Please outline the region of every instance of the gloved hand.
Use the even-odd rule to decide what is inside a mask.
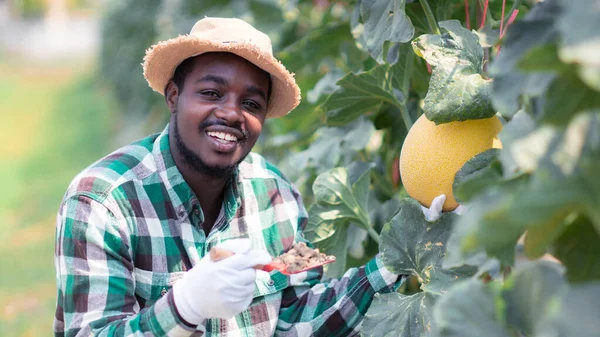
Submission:
[[[183,278],[176,282],[173,287],[174,302],[179,313],[184,320],[195,325],[201,324],[205,319],[214,318],[220,318],[225,319],[230,318],[248,308],[252,300],[253,292],[255,288],[256,270],[253,266],[260,265],[265,265],[273,259],[266,251],[250,250],[250,241],[246,239],[235,239],[224,242],[217,247],[231,251],[234,255],[225,259],[215,262],[210,259],[210,254],[205,255],[200,262],[186,273]]]
[[[441,194],[433,199],[430,207],[428,208],[421,205],[421,207],[427,221],[431,222],[435,221],[441,217],[442,213],[442,208],[446,198],[445,194]],[[459,205],[456,209],[451,212],[460,215],[465,213],[467,209],[464,205]]]

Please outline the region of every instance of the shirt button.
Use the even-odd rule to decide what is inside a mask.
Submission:
[[[274,284],[274,282],[271,278],[268,282],[269,287],[270,286],[273,286]]]
[[[197,215],[201,214],[200,213],[199,209],[197,209],[193,212]]]

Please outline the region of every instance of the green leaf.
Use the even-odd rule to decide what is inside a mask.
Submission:
[[[587,217],[580,215],[571,223],[555,242],[553,251],[556,257],[566,266],[568,279],[572,283],[589,281],[590,280],[600,280],[600,250],[600,236],[595,230],[593,225]]]
[[[365,258],[365,243],[368,239],[368,233],[366,230],[354,225],[352,223],[348,226],[347,243],[348,253],[352,258],[357,259],[361,259]]]
[[[333,278],[341,276],[345,271],[348,246],[348,227],[352,223],[364,229],[370,226],[367,210],[370,180],[370,171],[373,165],[369,163],[359,162],[353,162],[346,168],[341,167],[332,169],[318,176],[313,186],[315,200],[309,209],[309,221],[305,231],[305,237],[316,245],[321,250],[337,257],[337,261],[326,269],[326,276]]]
[[[554,315],[549,318],[544,326],[540,327],[540,331],[539,336],[591,337],[596,337],[600,335],[600,329],[598,326],[598,317],[600,317],[600,283],[597,282],[574,286],[563,293],[563,295],[553,311]]]
[[[469,200],[476,194],[488,186],[496,183],[501,180],[502,176],[501,164],[498,159],[500,149],[490,149],[477,155],[466,162],[460,170],[456,173],[453,185],[453,195],[459,203],[463,203]]]
[[[485,26],[479,30],[474,32],[479,38],[479,42],[483,49],[484,48],[488,48],[494,46],[498,43],[499,39],[499,31],[495,30],[490,27],[486,25],[487,26]]]
[[[542,326],[546,323],[545,320],[552,304],[566,285],[563,275],[563,268],[559,265],[555,263],[544,261],[537,261],[520,266],[512,275],[510,279],[505,283],[502,292],[502,297],[505,303],[505,312],[507,324],[528,336],[533,335]]]
[[[524,251],[526,256],[531,259],[540,258],[547,252],[548,248],[556,238],[558,238],[567,226],[567,221],[558,220],[553,222],[547,223],[542,226],[531,227],[527,231],[524,242]]]
[[[528,52],[518,63],[518,68],[524,72],[530,71],[534,72],[539,71],[565,71],[568,67],[558,58],[557,44],[549,44],[545,45],[537,46],[528,51]]]
[[[371,207],[369,213],[371,223],[376,228],[383,225],[391,220],[393,216],[397,214],[401,206],[401,202],[398,198],[394,197],[394,198],[389,199],[383,203],[379,204],[375,207]]]
[[[441,261],[445,253],[447,241],[452,229],[452,221],[457,215],[450,213],[445,214],[435,222],[426,221],[422,212],[420,204],[413,199],[405,199],[401,201],[400,210],[392,220],[384,226],[381,235],[380,253],[383,262],[387,268],[395,273],[405,275],[413,274],[418,277],[424,291],[439,294],[443,294],[452,283],[462,278],[473,274],[474,270],[469,267],[449,269],[442,269]]]
[[[427,293],[419,293],[409,296],[396,293],[389,294],[376,294],[370,307],[364,319],[361,331],[361,336],[386,337],[400,336],[407,337],[419,337],[431,329],[431,312],[438,295]]]
[[[510,337],[512,336],[502,323],[498,322],[499,312],[497,304],[497,296],[490,284],[484,284],[478,280],[473,279],[464,281],[451,288],[449,292],[439,300],[434,309],[433,314],[433,332],[427,337]]]
[[[411,0],[407,2],[405,9],[415,27],[416,32],[420,34],[425,34],[430,32],[430,29],[426,14],[423,9],[423,6],[417,1]],[[452,15],[453,9],[456,7],[455,0],[436,0],[434,1],[429,1],[429,5],[437,21],[443,21],[449,19]]]
[[[416,54],[424,58],[432,66],[432,75],[425,101],[424,110],[428,119],[433,121],[437,124],[449,122],[492,117],[495,113],[491,100],[491,91],[492,81],[483,76],[483,50],[479,43],[479,39],[477,35],[462,27],[457,20],[439,22],[440,27],[448,31],[440,36],[431,34],[423,35],[415,39],[412,43]]]
[[[522,170],[532,172],[531,176],[525,175],[501,182],[482,191],[480,195],[470,203],[470,211],[458,219],[450,243],[455,243],[460,250],[457,254],[476,252],[482,248],[491,256],[500,258],[504,263],[512,263],[512,255],[517,240],[527,229],[539,227],[550,231],[573,212],[580,212],[588,216],[597,231],[600,227],[600,212],[597,207],[600,203],[600,180],[596,177],[600,169],[600,113],[581,114],[573,120],[566,129],[547,127],[539,128],[540,134],[548,133],[542,139],[530,136],[505,145],[504,151],[518,153],[512,156],[519,159],[519,153],[523,153],[522,158],[515,161],[522,166],[529,165]],[[538,157],[531,161],[532,156]]]
[[[309,220],[304,233],[307,240],[321,248],[321,243],[335,235],[338,229],[347,225],[348,220],[342,218],[338,218],[336,212],[329,212],[329,205],[312,204],[308,210]]]
[[[570,287],[564,279],[563,268],[558,264],[546,261],[536,261],[520,265],[510,276],[501,287],[490,283],[486,284],[474,279],[459,283],[437,302],[433,314],[433,332],[427,337],[467,337],[492,336],[496,337],[523,336],[596,336],[600,331],[597,326],[597,319],[600,314],[600,283],[590,283],[580,286]]]
[[[364,114],[375,113],[381,108],[384,103],[390,104],[396,106],[400,106],[400,103],[394,95],[391,86],[393,74],[389,72],[390,65],[380,65],[368,71],[357,74],[351,73],[347,74],[336,83],[341,87],[330,95],[323,104],[323,108],[327,111],[327,123],[330,125],[344,125],[360,116]]]
[[[529,114],[522,110],[518,111],[508,123],[504,125],[502,130],[498,135],[498,137],[501,141],[505,150],[501,151],[499,155],[502,165],[502,170],[505,177],[510,177],[520,171],[520,168],[512,157],[512,153],[506,148],[511,148],[511,144],[515,142],[516,139],[522,138],[532,133],[535,129],[535,122]]]
[[[372,164],[359,162],[355,162],[348,168],[339,167],[330,170],[318,176],[313,185],[313,190],[315,197],[315,203],[324,207],[321,213],[321,218],[330,220],[341,219],[354,220],[360,226],[365,229],[369,226],[367,210],[365,208],[368,195],[363,195],[368,191],[369,181],[369,171],[372,167]]]
[[[545,96],[546,100],[545,108],[545,112],[540,122],[558,125],[565,125],[576,115],[590,109],[600,108],[600,93],[588,87],[578,76],[575,70],[570,72],[566,72],[561,76],[553,81],[550,85]]]
[[[356,152],[365,148],[375,131],[372,121],[365,118],[359,118],[348,124],[340,127],[323,127],[316,130],[314,134],[316,138],[309,146],[306,150],[292,154],[286,158],[281,166],[283,172],[294,181],[299,176],[306,171],[307,166],[313,166],[317,168],[317,173],[321,173],[325,171],[340,165],[342,157],[352,157]]]
[[[409,17],[405,13],[404,9],[406,0],[362,0],[360,3],[360,11],[364,24],[364,37],[368,51],[372,57],[380,63],[383,63],[383,46],[386,41],[404,43],[410,41],[414,34],[414,28]]]
[[[495,107],[505,116],[511,116],[519,110],[522,97],[542,95],[557,74],[550,72],[523,73],[518,66],[520,62],[529,62],[522,60],[531,50],[549,44],[557,42],[558,36],[555,25],[556,19],[560,14],[561,9],[555,1],[546,1],[541,3],[537,3],[525,17],[525,18],[514,23],[507,29],[501,51],[495,61],[491,64],[490,71],[494,78],[492,99]],[[531,63],[536,62],[532,59]]]
[[[525,231],[525,225],[508,221],[512,204],[512,196],[516,194],[521,190],[524,177],[520,177],[509,181],[504,181],[483,191],[469,203],[469,211],[455,220],[454,229],[449,239],[448,246],[448,255],[444,264],[451,266],[458,264],[462,261],[481,260],[480,254],[483,249],[491,257],[497,257],[502,263],[511,265],[514,261],[515,245]]]
[[[561,59],[568,63],[576,63],[600,68],[600,19],[600,4],[598,0],[562,0],[557,2],[562,3],[563,14],[558,17],[557,27],[560,32],[562,39],[561,47],[559,51]]]
[[[329,279],[341,277],[347,270],[346,265],[347,259],[348,225],[338,225],[335,229],[335,233],[327,238],[315,244],[323,252],[329,255],[336,256],[336,262],[329,264],[324,268],[325,274],[325,278]]]
[[[344,75],[340,69],[336,68],[324,75],[316,84],[307,94],[307,100],[312,104],[317,103],[322,97],[327,96],[336,91],[339,87],[336,83]]]
[[[347,21],[340,22],[334,22],[314,29],[303,35],[303,37],[277,54],[278,59],[291,71],[298,72],[307,66],[316,69],[326,57],[339,56],[340,49],[353,47],[352,48],[356,49]]]

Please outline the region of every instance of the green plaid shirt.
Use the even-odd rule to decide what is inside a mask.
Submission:
[[[203,215],[196,197],[179,172],[170,153],[167,128],[162,133],[148,137],[116,151],[95,163],[77,176],[67,190],[57,217],[55,260],[58,294],[54,326],[55,336],[341,336],[356,335],[365,313],[375,293],[395,291],[397,277],[386,270],[377,257],[363,267],[350,269],[341,279],[321,282],[322,270],[303,273],[289,277],[277,272],[258,272],[254,299],[247,310],[228,320],[210,319],[199,326],[189,326],[178,316],[170,287],[188,270],[198,263],[211,247],[223,241],[235,238],[250,238],[253,248],[266,250],[273,256],[281,254],[303,238],[302,232],[307,222],[307,214],[297,191],[276,168],[254,153],[247,157],[227,186],[220,217],[207,237],[202,229]],[[197,293],[198,300],[202,301],[202,293]]]

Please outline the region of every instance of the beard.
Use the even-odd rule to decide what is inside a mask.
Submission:
[[[175,145],[182,156],[185,164],[187,165],[195,171],[205,176],[216,178],[225,178],[231,176],[235,171],[240,163],[244,160],[246,156],[244,156],[237,162],[231,165],[222,166],[216,165],[212,166],[203,161],[201,157],[195,153],[184,143],[179,130],[178,123],[178,117],[176,117],[174,123],[174,133]],[[202,123],[199,127],[199,132],[203,132],[202,130],[209,125]],[[174,116],[178,116],[176,112]],[[208,123],[211,125],[215,123]]]

